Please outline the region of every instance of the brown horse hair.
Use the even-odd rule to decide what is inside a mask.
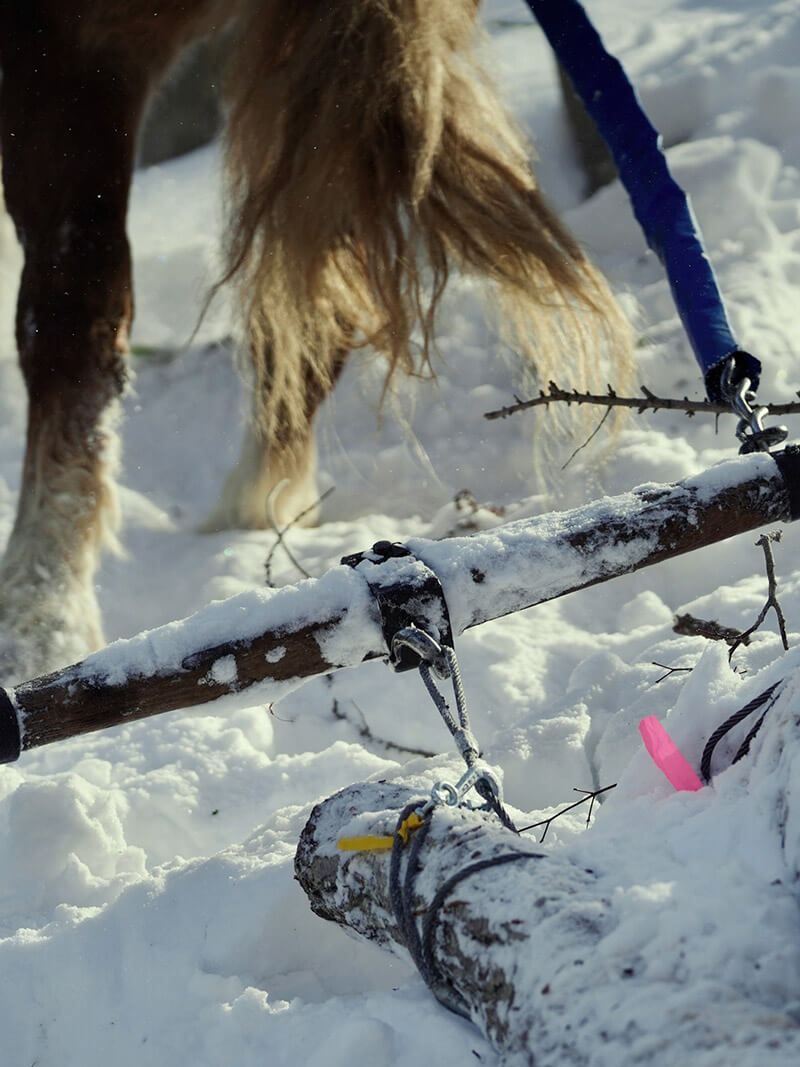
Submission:
[[[249,321],[249,341],[254,360],[256,418],[267,441],[302,447],[307,433],[304,395],[311,382],[324,394],[330,389],[334,354],[358,345],[370,345],[388,357],[389,377],[399,368],[412,374],[430,370],[435,314],[453,268],[489,279],[504,338],[534,364],[540,382],[563,368],[574,386],[595,387],[610,379],[624,385],[632,367],[630,330],[606,283],[544,201],[528,165],[529,150],[476,58],[476,0],[308,0],[302,3],[244,0],[239,43],[229,87],[231,106],[227,137],[231,214],[224,281],[237,283]],[[414,345],[411,331],[420,323],[421,343]]]

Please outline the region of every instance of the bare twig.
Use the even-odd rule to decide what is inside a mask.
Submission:
[[[657,685],[668,677],[673,673],[690,672],[695,668],[691,667],[676,667],[666,665],[657,661],[651,661],[652,665],[656,666],[664,670],[666,673],[662,675],[651,684],[653,685]]]
[[[360,724],[355,722],[345,711],[341,710],[338,699],[334,698],[331,711],[335,719],[351,724],[357,731],[360,738],[369,743],[380,747],[387,751],[393,751],[409,755],[416,755],[428,758],[434,757],[437,753],[419,748],[406,746],[374,735],[366,720],[364,713],[355,701],[351,701],[361,720]]]
[[[274,709],[274,703],[271,703],[265,706],[270,716],[283,723],[292,724],[297,721],[295,717],[284,717],[277,714]]]
[[[772,533],[761,535],[755,545],[762,547],[764,553],[768,584],[768,594],[767,599],[754,624],[739,635],[737,640],[732,644],[729,653],[729,661],[739,644],[744,644],[749,638],[762,624],[770,607],[774,609],[784,650],[789,649],[785,620],[777,595],[774,561],[771,546],[771,541],[780,542],[782,534],[780,530]]]
[[[595,799],[604,793],[616,787],[616,783],[598,790],[590,791],[574,788],[574,791],[584,794],[581,799],[555,813],[553,816],[530,825],[520,828],[520,833],[544,826],[544,830],[540,839],[539,844],[543,843],[552,822],[589,800],[590,804],[587,816],[587,827],[589,824]]]
[[[749,637],[742,638],[741,632],[732,627],[724,626],[714,620],[704,620],[687,613],[675,616],[673,624],[673,632],[680,635],[689,636],[699,636],[711,640],[723,640],[731,644],[735,642],[749,644]]]
[[[597,426],[583,443],[575,449],[561,468],[562,471],[569,465],[578,453],[589,445],[590,443],[599,432],[611,413],[611,408],[609,407],[604,414]]]
[[[282,546],[292,565],[306,578],[312,577],[300,564],[289,548],[284,536],[287,532],[307,515],[318,507],[334,490],[334,486],[329,487],[318,499],[303,510],[297,515],[285,526],[280,528],[277,523],[274,510],[275,502],[280,493],[289,483],[289,479],[284,479],[273,487],[267,499],[267,508],[269,520],[276,534],[276,539],[269,552],[265,561],[265,581],[268,586],[273,587],[271,571],[272,559],[279,545]]]
[[[584,404],[635,409],[639,414],[649,411],[669,410],[685,412],[689,418],[699,413],[716,415],[733,413],[732,407],[727,403],[689,400],[687,396],[682,399],[658,397],[645,386],[641,386],[642,397],[618,396],[609,384],[607,395],[584,393],[575,390],[563,389],[550,380],[547,391],[541,389],[538,396],[524,401],[517,400],[514,404],[485,413],[484,417],[489,420],[507,417],[521,411],[553,403]],[[788,403],[759,405],[766,408],[769,415],[778,416],[800,413],[800,402],[793,401]]]

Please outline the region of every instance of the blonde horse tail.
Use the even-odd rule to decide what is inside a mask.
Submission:
[[[545,202],[530,171],[528,148],[475,57],[477,0],[243,0],[242,33],[231,85],[228,157],[232,213],[227,252],[227,279],[239,283],[248,313],[257,389],[257,415],[268,441],[302,439],[308,424],[307,389],[323,394],[330,388],[337,357],[356,344],[370,344],[388,357],[390,372],[422,370],[431,356],[435,312],[452,269],[488,278],[510,342],[532,360],[544,382],[558,368],[578,388],[606,383],[611,363],[618,382],[630,367],[630,332],[605,282]],[[412,345],[411,333],[420,323],[422,344]]]

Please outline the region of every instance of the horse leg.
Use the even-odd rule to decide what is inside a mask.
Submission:
[[[114,422],[126,377],[125,356],[132,312],[131,267],[125,221],[137,123],[146,84],[121,76],[114,64],[52,41],[42,61],[42,37],[21,33],[3,40],[0,116],[6,201],[25,256],[18,301],[16,328],[20,362],[28,394],[28,428],[16,519],[0,569],[0,673],[17,677],[38,674],[82,657],[104,642],[94,581],[101,545],[113,542],[117,516],[115,481],[118,448]]]
[[[343,349],[334,351],[327,361],[316,358],[314,370],[309,366],[280,366],[280,355],[267,345],[262,359],[254,360],[255,372],[253,414],[246,428],[238,461],[228,476],[215,509],[202,527],[203,532],[209,533],[231,528],[263,529],[276,523],[280,528],[298,519],[300,525],[314,525],[318,520],[316,477],[316,454],[313,436],[313,423],[318,408],[334,386],[344,367],[348,352]]]

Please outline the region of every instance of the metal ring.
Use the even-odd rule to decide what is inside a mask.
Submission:
[[[457,806],[459,802],[459,793],[456,787],[452,783],[445,781],[439,781],[431,788],[431,799],[434,803],[446,806]]]
[[[429,665],[442,680],[450,677],[450,668],[444,651],[441,645],[429,634],[415,625],[411,625],[398,631],[392,638],[392,655],[397,656],[399,648],[408,648],[417,655],[421,660]]]

